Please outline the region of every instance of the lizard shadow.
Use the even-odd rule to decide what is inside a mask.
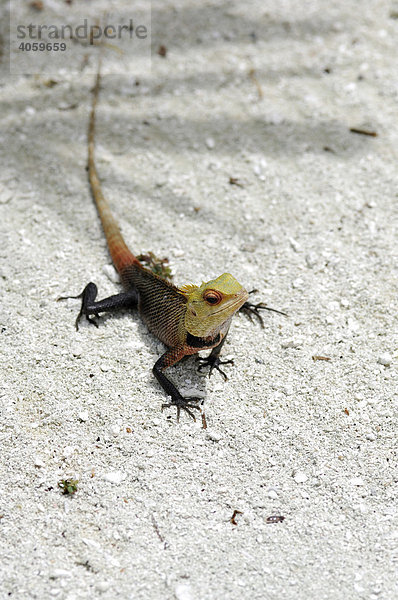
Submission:
[[[134,337],[139,339],[151,354],[151,362],[153,366],[157,360],[166,350],[167,346],[160,342],[156,336],[150,332],[142,320],[138,312],[125,309],[121,309],[120,311],[109,314],[105,313],[96,318],[98,329],[106,326],[108,319],[111,323],[115,323],[115,328],[119,334],[123,332],[123,328],[118,324],[123,322],[125,318],[132,319],[138,325],[134,329]],[[184,389],[194,389],[200,396],[204,394],[204,401],[206,398],[206,381],[209,375],[204,372],[200,372],[196,366],[197,355],[185,356],[176,364],[167,371],[168,375],[174,380],[180,391],[184,392]],[[150,378],[149,384],[153,390],[158,392],[164,398],[160,387],[155,378]],[[78,331],[89,330],[94,326],[87,321],[83,321]],[[159,345],[163,347],[159,353]],[[191,380],[187,384],[187,376]],[[187,371],[187,366],[189,366],[189,371]]]

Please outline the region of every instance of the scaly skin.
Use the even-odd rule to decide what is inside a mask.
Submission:
[[[76,320],[76,329],[83,316],[97,326],[95,318],[101,312],[112,311],[122,308],[137,309],[149,330],[167,346],[166,352],[158,359],[153,368],[153,373],[171,400],[161,408],[173,405],[177,406],[177,420],[183,409],[194,419],[193,409],[200,409],[196,404],[198,398],[184,398],[164,373],[165,369],[172,366],[186,356],[196,354],[201,350],[213,349],[208,359],[201,359],[203,365],[210,366],[210,372],[215,368],[225,375],[219,368],[219,364],[225,364],[218,358],[234,313],[243,308],[260,318],[256,307],[248,302],[248,293],[231,274],[226,273],[217,278],[199,286],[189,285],[178,288],[145,268],[128,248],[102,191],[94,160],[95,111],[97,103],[100,83],[100,72],[98,71],[93,96],[88,135],[88,174],[93,197],[100,217],[112,260],[120,276],[125,292],[96,302],[97,290],[96,285],[90,282],[78,297],[82,298],[81,310]]]

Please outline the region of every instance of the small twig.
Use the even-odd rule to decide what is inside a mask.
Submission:
[[[350,128],[350,132],[361,135],[373,137],[377,137],[378,136],[377,132],[358,128]]]
[[[151,516],[154,529],[159,539],[163,544],[165,549],[167,548],[168,544],[160,532],[158,525],[153,515],[153,513]]]
[[[263,97],[263,92],[260,84],[255,74],[255,69],[253,68],[251,68],[249,72],[249,76],[256,86],[258,94],[259,99],[262,99]]]
[[[238,178],[234,177],[230,176],[232,177],[229,177],[229,184],[238,186],[239,187],[243,188],[244,186],[239,180]]]
[[[329,357],[321,356],[317,355],[313,355],[312,358],[315,361],[329,361],[332,359]]]
[[[243,514],[243,512],[239,510],[234,510],[233,514],[230,520],[230,521],[233,525],[237,525],[238,524],[235,519],[235,517],[239,514]]]

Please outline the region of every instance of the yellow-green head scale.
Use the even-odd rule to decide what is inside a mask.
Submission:
[[[185,327],[190,334],[199,337],[206,337],[215,335],[222,330],[224,324],[229,322],[234,313],[244,304],[248,298],[248,293],[234,277],[228,273],[227,272],[215,279],[208,282],[203,282],[200,286],[188,285],[181,287],[180,290],[187,298],[187,308],[185,318]]]

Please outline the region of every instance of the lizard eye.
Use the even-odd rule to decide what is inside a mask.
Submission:
[[[222,299],[222,297],[220,293],[214,290],[208,290],[204,295],[203,297],[206,302],[211,305],[216,305],[220,303]]]

